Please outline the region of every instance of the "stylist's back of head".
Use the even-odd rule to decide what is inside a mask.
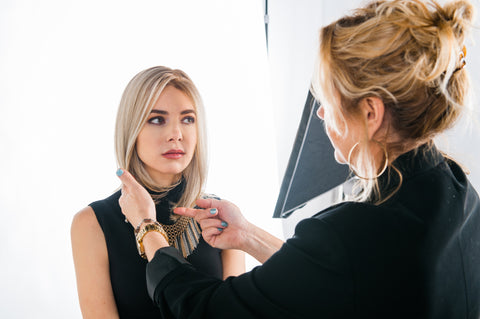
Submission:
[[[439,318],[478,318],[480,311],[480,212],[478,196],[457,164],[436,149],[432,138],[453,126],[467,105],[469,89],[467,53],[464,42],[470,31],[473,15],[473,7],[469,1],[453,1],[442,6],[432,1],[399,1],[377,1],[323,28],[321,32],[318,64],[311,89],[322,105],[317,114],[325,120],[327,132],[334,147],[337,161],[347,164],[358,178],[352,204],[346,203],[318,217],[342,232],[341,236],[350,257],[358,311],[375,314],[375,301],[380,310],[390,306],[409,317],[413,316]]]

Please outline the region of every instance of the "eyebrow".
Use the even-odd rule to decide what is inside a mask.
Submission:
[[[151,113],[155,113],[164,115],[168,115],[169,113],[167,111],[161,110],[153,109],[152,108]],[[180,113],[181,115],[193,113],[194,114],[196,114],[195,110],[191,109],[186,109],[188,110],[185,110]]]

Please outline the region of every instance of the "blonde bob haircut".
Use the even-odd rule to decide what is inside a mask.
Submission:
[[[433,0],[383,0],[371,2],[365,6],[321,29],[319,54],[311,88],[313,94],[324,108],[326,126],[341,136],[348,135],[347,120],[358,118],[360,100],[370,97],[380,98],[384,102],[387,136],[394,132],[402,141],[396,143],[387,140],[375,141],[384,145],[387,158],[395,157],[407,151],[409,146],[430,143],[435,135],[453,126],[468,100],[469,81],[462,54],[465,39],[471,29],[474,10],[472,3],[465,0],[453,1],[442,6]],[[354,160],[349,164],[366,176],[376,176],[378,172],[369,149],[369,141],[365,125],[365,134],[359,138]],[[390,161],[387,174],[395,172],[400,175],[398,187],[390,194],[379,194],[377,178],[359,179],[361,191],[355,199],[360,201],[375,198],[377,205],[388,198],[401,186],[402,176]]]
[[[197,144],[191,161],[182,174],[185,184],[185,189],[179,201],[174,206],[190,207],[194,206],[195,200],[201,196],[206,179],[207,169],[207,154],[204,107],[199,92],[190,78],[183,71],[162,66],[156,66],[140,72],[129,82],[123,93],[118,110],[115,129],[115,152],[118,166],[127,169],[135,177],[138,182],[152,193],[152,198],[156,201],[165,196],[167,192],[181,182],[167,187],[158,186],[148,173],[138,155],[136,147],[137,138],[157,100],[167,86],[171,86],[183,92],[192,100],[196,113]]]

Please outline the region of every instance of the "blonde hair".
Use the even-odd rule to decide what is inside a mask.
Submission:
[[[403,154],[407,142],[416,146],[430,142],[435,135],[453,126],[467,101],[467,94],[469,90],[469,79],[460,55],[465,39],[471,28],[474,8],[470,1],[462,0],[450,2],[443,7],[433,0],[393,0],[389,1],[374,1],[322,29],[320,33],[320,47],[317,65],[312,84],[312,92],[325,109],[325,123],[339,135],[347,135],[346,119],[357,118],[359,110],[358,105],[361,100],[368,97],[378,97],[383,101],[388,122],[387,132],[393,132],[399,136],[403,143],[383,142],[388,156]],[[365,127],[365,135],[359,140],[357,166],[369,176],[376,176],[377,169],[368,148],[368,138]],[[358,180],[363,190],[356,199],[367,200],[376,191],[377,203],[382,202],[376,177],[368,180]],[[394,170],[401,174],[390,162],[388,171]]]
[[[206,178],[207,170],[207,153],[204,110],[200,95],[192,80],[183,71],[162,66],[156,66],[140,72],[129,82],[123,93],[118,110],[115,129],[115,152],[118,166],[127,169],[136,179],[140,184],[154,193],[153,198],[157,201],[171,189],[178,185],[178,183],[169,187],[158,186],[148,173],[138,155],[136,148],[137,138],[157,100],[167,86],[172,86],[186,94],[192,100],[196,113],[197,142],[193,158],[182,174],[186,185],[183,193],[176,206],[192,207],[202,193]]]

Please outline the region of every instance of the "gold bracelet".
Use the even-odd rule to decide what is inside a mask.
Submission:
[[[158,222],[153,222],[155,223],[147,223],[135,234],[136,236],[137,248],[139,253],[141,257],[145,259],[147,258],[146,256],[144,247],[143,242],[144,236],[149,232],[154,231],[158,232],[163,235],[168,244],[168,236],[163,228]]]
[[[139,224],[134,230],[135,237],[139,232],[141,227],[141,226],[148,223],[158,223],[157,221],[149,218],[145,218],[147,219],[143,219]]]

